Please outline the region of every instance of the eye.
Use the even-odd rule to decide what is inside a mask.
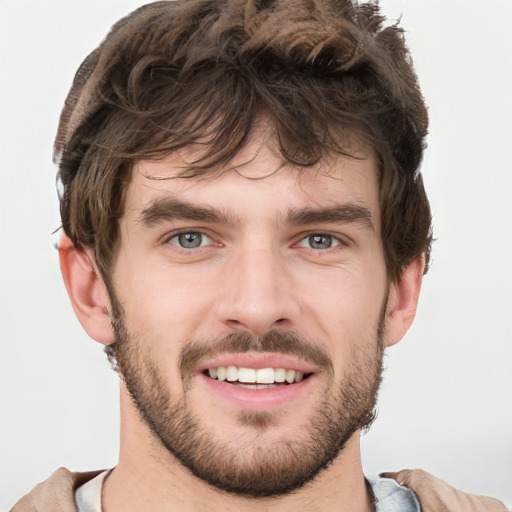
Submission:
[[[317,233],[308,236],[301,241],[298,245],[302,247],[305,247],[317,250],[326,250],[340,245],[340,240],[334,236],[327,234]]]
[[[171,237],[168,241],[172,244],[184,249],[193,249],[201,247],[209,244],[213,241],[205,234],[200,232],[194,231],[189,232],[185,232],[179,233]]]

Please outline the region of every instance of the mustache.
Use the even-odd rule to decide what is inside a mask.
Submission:
[[[182,381],[190,378],[201,360],[213,358],[224,353],[270,352],[286,355],[291,355],[313,365],[320,370],[332,376],[334,370],[332,361],[327,351],[323,346],[314,343],[298,333],[271,330],[259,337],[247,332],[233,332],[208,340],[199,340],[190,342],[182,351],[179,358],[179,368]]]

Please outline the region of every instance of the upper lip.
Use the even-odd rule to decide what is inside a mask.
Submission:
[[[201,373],[211,368],[217,368],[221,366],[225,367],[230,366],[244,367],[257,369],[266,368],[280,368],[297,370],[303,373],[313,373],[315,368],[311,365],[292,356],[276,353],[268,353],[251,352],[247,353],[230,353],[222,354],[201,364],[197,368],[197,373]]]

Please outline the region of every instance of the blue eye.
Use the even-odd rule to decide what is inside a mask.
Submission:
[[[325,250],[340,245],[340,241],[335,237],[331,235],[318,233],[309,236],[302,240],[299,244],[301,246],[306,247],[317,250]]]
[[[211,243],[211,239],[203,233],[199,232],[183,232],[176,235],[169,239],[169,242],[180,247],[184,249],[193,249],[198,248]]]

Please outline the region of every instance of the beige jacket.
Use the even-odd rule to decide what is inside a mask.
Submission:
[[[397,473],[389,473],[384,476],[393,478],[401,484],[414,490],[421,504],[422,512],[507,512],[506,506],[499,501],[489,497],[471,495],[455,489],[436,477],[422,470],[404,470]],[[37,485],[31,492],[16,503],[10,512],[76,512],[77,508],[74,498],[74,491],[79,487],[105,470],[82,473],[73,473],[63,467],[56,471],[45,481]]]
[[[10,512],[77,512],[77,507],[74,498],[74,491],[79,487],[99,474],[104,470],[81,473],[73,473],[64,468],[61,468],[56,471],[46,480],[38,485],[28,494],[16,503]]]

